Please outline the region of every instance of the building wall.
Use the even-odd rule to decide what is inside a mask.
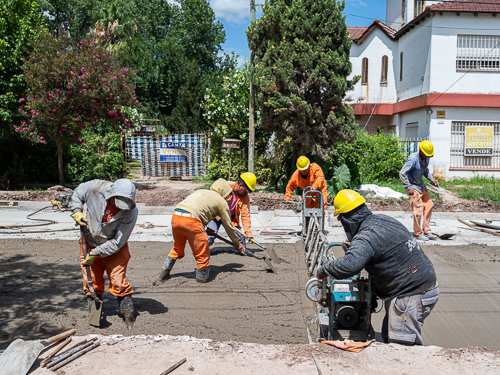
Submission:
[[[368,57],[368,85],[362,85],[360,80],[355,86],[353,91],[347,93],[346,100],[349,104],[358,103],[391,103],[396,101],[396,85],[393,56],[397,48],[397,44],[384,34],[380,29],[376,28],[369,35],[360,45],[355,44],[351,45],[350,60],[352,64],[352,74],[348,77],[351,79],[357,75],[361,76],[362,70],[362,59]],[[381,86],[382,57],[388,55],[388,66],[387,83]]]
[[[415,97],[429,92],[430,86],[430,74],[429,69],[431,61],[432,22],[433,18],[427,18],[424,22],[399,38],[398,40],[398,51],[395,57],[395,67],[397,74],[397,99],[400,101]],[[403,53],[403,76],[400,81],[400,63],[401,53]]]
[[[393,28],[399,30],[401,27],[401,14],[402,0],[387,0],[386,3],[386,23]]]
[[[499,18],[493,17],[491,13],[474,15],[472,14],[462,13],[458,16],[454,13],[444,13],[440,16],[438,12],[431,20],[434,26],[431,47],[431,63],[430,92],[467,93],[500,94],[500,71],[471,71],[467,73],[463,71],[457,71],[456,67],[457,45],[457,35],[500,35]],[[420,26],[418,26],[408,34],[409,36]]]

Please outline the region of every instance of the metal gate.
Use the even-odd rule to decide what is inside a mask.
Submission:
[[[450,160],[450,168],[482,170],[496,169],[500,169],[500,123],[488,122],[452,122],[451,133]],[[465,128],[468,126],[494,126],[493,147],[493,154],[486,156],[465,156]]]

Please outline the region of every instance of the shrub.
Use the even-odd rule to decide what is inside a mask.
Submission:
[[[351,143],[346,142],[338,143],[334,146],[333,150],[338,163],[343,164],[356,163],[359,169],[361,183],[375,183],[389,179],[395,179],[399,178],[399,172],[403,165],[406,159],[404,155],[401,151],[398,137],[393,133],[379,133],[375,135],[370,135],[364,132],[359,132],[356,137],[355,141]]]
[[[69,146],[66,157],[69,161],[65,167],[65,172],[70,181],[79,183],[93,179],[114,180],[121,177],[124,164],[124,156],[120,149],[120,133],[110,132],[104,135],[87,132],[83,134],[84,141],[81,146],[74,144]]]

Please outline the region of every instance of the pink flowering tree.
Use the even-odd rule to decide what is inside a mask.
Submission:
[[[139,103],[135,96],[135,73],[131,70],[121,66],[118,60],[93,40],[88,39],[75,43],[66,35],[60,31],[58,40],[48,32],[42,31],[38,41],[31,43],[30,57],[25,59],[24,78],[28,88],[27,97],[19,99],[21,103],[20,112],[25,115],[21,123],[13,125],[15,131],[34,142],[44,143],[53,141],[57,146],[58,165],[60,184],[64,185],[63,145],[74,143],[79,144],[83,142],[82,131],[92,131],[102,124],[116,132],[130,126],[130,121],[119,107],[138,107]]]

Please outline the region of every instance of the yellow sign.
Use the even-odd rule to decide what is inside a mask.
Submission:
[[[436,117],[439,118],[446,118],[446,111],[437,111],[436,114],[437,112]]]
[[[465,126],[465,146],[464,155],[469,156],[488,156],[493,154],[493,144],[494,126]]]

